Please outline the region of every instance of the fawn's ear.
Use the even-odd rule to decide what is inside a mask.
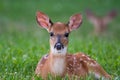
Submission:
[[[47,15],[41,12],[37,12],[36,17],[36,19],[39,25],[43,28],[47,29],[47,31],[52,24],[53,24]]]
[[[80,27],[78,26],[80,26],[82,22],[82,18],[81,14],[76,14],[72,16],[71,16],[68,24],[70,31],[74,30],[78,28]]]
[[[86,12],[86,16],[89,21],[94,25],[99,24],[98,21],[98,17],[89,9],[87,9]]]
[[[112,21],[117,15],[117,11],[115,10],[110,11],[104,18],[103,16],[103,20],[106,24]]]
[[[110,11],[107,15],[108,17],[113,18],[117,16],[117,11],[115,10]]]

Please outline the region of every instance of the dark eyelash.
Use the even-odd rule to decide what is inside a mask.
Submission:
[[[51,37],[55,35],[54,34],[53,32],[50,32],[50,35]]]
[[[69,33],[65,33],[64,36],[67,37],[69,36]]]

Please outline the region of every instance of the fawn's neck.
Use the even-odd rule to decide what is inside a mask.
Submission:
[[[64,75],[65,70],[66,66],[66,55],[56,55],[50,54],[50,64],[51,72],[57,76],[58,75],[59,76],[60,75]]]

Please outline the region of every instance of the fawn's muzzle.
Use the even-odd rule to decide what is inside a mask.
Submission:
[[[57,41],[54,47],[55,48],[58,50],[62,50],[60,49],[64,48],[63,43],[62,45],[60,38],[61,40],[61,36],[59,34],[57,37]]]

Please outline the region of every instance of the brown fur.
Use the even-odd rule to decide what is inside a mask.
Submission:
[[[97,62],[86,55],[82,53],[72,54],[68,54],[66,51],[65,53],[63,52],[65,54],[59,53],[52,54],[54,53],[52,53],[52,49],[50,48],[50,51],[48,55],[47,53],[47,56],[42,57],[42,58],[39,62],[35,71],[35,73],[39,76],[41,76],[45,80],[49,73],[50,74],[54,77],[58,76],[63,77],[66,75],[68,75],[70,78],[74,76],[77,76],[78,78],[87,76],[90,72],[94,72],[92,73],[97,74],[100,76],[102,76],[106,78],[110,78],[110,75],[105,72],[104,70]],[[60,42],[64,45],[62,46],[67,47],[68,43],[68,37],[65,36],[65,33],[69,33],[73,30],[78,28],[82,21],[81,15],[79,14],[73,15],[70,19],[69,23],[67,24],[62,23],[58,22],[53,24],[52,25],[48,17],[44,13],[38,12],[37,15],[37,20],[41,27],[42,27],[48,30],[49,34],[51,32],[53,32],[54,35],[50,37],[50,47],[53,47],[56,43],[57,41],[57,35],[61,36],[60,37]],[[48,26],[49,25],[51,26]]]
[[[100,75],[101,76],[103,76],[107,78],[110,78],[110,75],[105,72],[104,70],[97,62],[86,55],[82,53],[77,53],[75,54],[68,54],[65,56],[53,56],[49,55],[46,59],[42,59],[44,60],[42,64],[41,61],[39,62],[36,69],[36,73],[37,75],[41,75],[43,79],[45,79],[49,73],[54,76],[58,76],[59,75],[54,74],[51,70],[50,67],[51,63],[53,64],[55,58],[60,58],[65,59],[64,65],[65,63],[64,72],[59,76],[63,77],[66,75],[64,74],[68,74],[69,77],[78,76],[78,78],[87,76],[89,73],[90,72],[94,72]]]

